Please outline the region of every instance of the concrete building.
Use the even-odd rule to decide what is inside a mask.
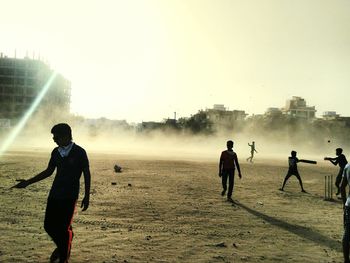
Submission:
[[[291,100],[287,100],[286,105],[282,110],[283,113],[294,117],[300,118],[304,118],[310,120],[315,118],[315,112],[316,114],[315,106],[309,107],[311,106],[307,106],[306,102],[303,98],[295,96],[293,96]]]
[[[241,128],[245,119],[248,114],[245,113],[245,111],[239,110],[229,110],[221,104],[215,104],[213,108],[211,109],[206,109],[205,112],[207,116],[207,117],[214,125],[218,130],[236,130]]]
[[[229,110],[222,104],[215,104],[213,108],[211,109],[206,109],[206,112],[210,120],[214,122],[215,123],[231,123],[237,121],[243,121],[248,114],[245,113],[245,111],[239,110]]]
[[[327,111],[323,113],[322,118],[326,120],[332,120],[336,119],[340,117],[341,116],[334,111]]]
[[[213,106],[213,110],[222,111],[226,111],[226,107],[224,107],[224,104],[214,104]]]
[[[45,63],[39,60],[26,58],[22,59],[14,58],[9,58],[0,53],[0,119],[10,119],[12,122],[18,120],[29,108],[54,71]],[[42,102],[38,108],[41,108],[45,107],[45,114],[49,115],[58,112],[65,114],[69,114],[70,108],[70,103],[71,83],[61,75],[57,75]]]
[[[266,116],[278,116],[282,115],[282,113],[281,109],[274,107],[270,107],[266,110],[265,115]]]
[[[156,129],[160,129],[164,127],[164,123],[160,122],[151,121],[147,122],[143,122],[142,120],[142,123],[138,124],[137,130],[138,132],[142,132],[151,131]]]

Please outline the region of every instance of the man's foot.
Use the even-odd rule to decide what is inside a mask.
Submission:
[[[233,199],[231,198],[233,197],[228,197],[227,200],[229,202],[234,203]]]
[[[55,261],[59,259],[59,251],[57,247],[52,253],[50,257],[50,263],[54,263]]]
[[[223,190],[221,193],[222,196],[224,196],[226,192],[226,190]]]
[[[284,191],[284,189],[283,188],[279,188],[280,191]]]
[[[306,193],[308,193],[303,189],[302,188],[301,192]]]

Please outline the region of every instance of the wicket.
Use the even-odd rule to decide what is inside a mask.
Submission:
[[[324,200],[330,201],[333,200],[333,175],[326,175],[325,178],[325,185]]]

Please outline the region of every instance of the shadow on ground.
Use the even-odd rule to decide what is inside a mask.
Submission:
[[[326,246],[334,250],[341,252],[341,244],[340,242],[329,237],[321,234],[309,228],[301,226],[295,224],[291,224],[287,222],[267,215],[250,208],[245,205],[241,203],[234,204],[242,208],[251,214],[262,219],[268,223],[272,225],[288,231],[305,239],[307,239],[319,245]]]

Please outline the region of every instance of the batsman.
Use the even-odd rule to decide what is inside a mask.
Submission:
[[[284,179],[282,187],[278,190],[283,191],[286,183],[291,176],[294,175],[296,176],[299,182],[301,189],[302,192],[306,193],[306,192],[303,187],[302,179],[301,178],[297,167],[297,163],[300,162],[308,163],[312,164],[316,164],[317,162],[315,161],[300,159],[297,158],[297,152],[295,151],[291,151],[291,155],[288,159],[289,166],[288,171]]]

